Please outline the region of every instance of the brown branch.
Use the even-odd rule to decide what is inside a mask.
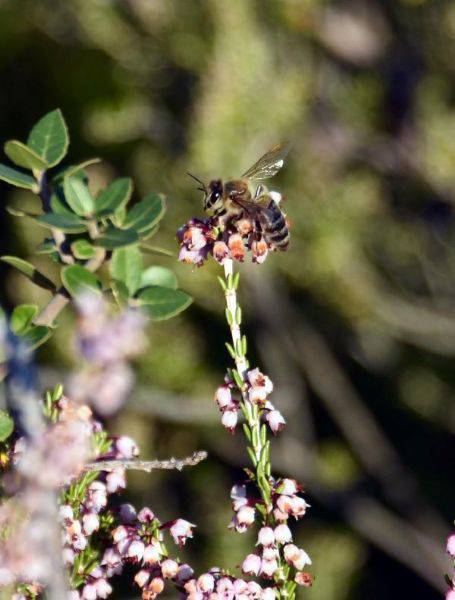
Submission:
[[[164,470],[171,470],[175,469],[181,471],[184,467],[195,466],[200,462],[206,459],[208,455],[206,451],[200,450],[187,457],[180,459],[172,457],[168,459],[162,460],[157,459],[148,461],[136,460],[107,460],[91,462],[85,465],[84,470],[89,471],[110,471],[119,468],[123,468],[131,470],[138,470],[148,472],[159,469]]]

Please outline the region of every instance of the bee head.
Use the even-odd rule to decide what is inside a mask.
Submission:
[[[209,184],[206,193],[204,205],[204,209],[207,210],[216,208],[216,205],[220,202],[223,195],[223,184],[221,180],[212,180]]]

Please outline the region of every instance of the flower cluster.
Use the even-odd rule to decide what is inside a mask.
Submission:
[[[108,314],[107,305],[99,295],[89,293],[81,295],[77,300],[78,316],[79,314],[77,346],[86,361],[86,368],[71,378],[68,385],[68,394],[74,401],[90,405],[102,416],[109,416],[118,411],[132,387],[134,380],[133,373],[127,361],[141,352],[145,347],[144,325],[147,318],[141,313],[132,309],[126,310],[114,317]]]
[[[181,245],[179,256],[179,260],[185,263],[201,266],[210,254],[219,264],[224,264],[226,260],[231,259],[242,262],[244,261],[247,251],[251,251],[253,262],[260,263],[264,262],[269,251],[275,249],[273,245],[269,243],[257,229],[255,222],[245,215],[240,218],[231,218],[223,228],[219,227],[218,217],[211,217],[204,219],[193,218],[178,230],[177,237]]]
[[[273,392],[273,382],[257,368],[246,372],[245,391],[245,397],[252,405],[257,405],[260,411],[271,430],[275,435],[283,429],[285,425],[285,419],[267,398]],[[238,413],[241,407],[240,400],[233,397],[232,392],[236,387],[235,383],[227,376],[225,380],[227,382],[218,388],[215,393],[215,401],[222,415],[221,421],[223,426],[230,431],[234,433],[238,420]]]
[[[227,574],[223,574],[221,570],[217,568],[213,568],[209,572],[201,574],[197,579],[193,578],[188,580],[183,586],[182,592],[188,600],[276,600],[276,591],[271,587],[262,588],[259,584],[253,581],[247,582],[240,578],[235,578]]]
[[[271,578],[277,573],[280,567],[280,548],[282,548],[282,558],[297,571],[295,581],[303,585],[308,585],[308,574],[304,578],[301,572],[305,565],[312,563],[307,553],[293,544],[292,534],[287,524],[289,517],[299,519],[304,516],[309,505],[299,494],[301,488],[294,480],[285,478],[274,482],[272,490],[272,513],[275,524],[273,527],[268,525],[261,527],[258,534],[257,545],[260,549],[260,553],[253,553],[248,555],[243,562],[242,569],[245,574]],[[244,531],[254,523],[257,511],[254,506],[261,505],[261,500],[253,495],[248,495],[246,484],[233,486],[231,493],[233,501],[233,509],[235,513],[230,526],[240,532]]]
[[[138,456],[140,450],[134,440],[126,436],[108,437],[99,422],[95,420],[89,407],[75,403],[59,393],[45,404],[44,411],[51,420],[48,431],[38,438],[36,444],[27,445],[22,437],[17,439],[10,452],[11,482],[15,482],[18,475],[26,481],[34,477],[60,491],[60,504],[58,513],[62,544],[62,559],[68,570],[72,589],[67,600],[94,600],[107,598],[113,591],[110,578],[121,573],[126,564],[139,565],[140,569],[134,579],[142,590],[142,597],[146,600],[154,598],[162,591],[166,580],[171,580],[180,588],[194,574],[190,567],[170,558],[164,540],[164,534],[167,530],[176,545],[181,546],[193,535],[194,525],[182,519],[161,523],[150,508],[146,507],[137,512],[131,504],[118,505],[116,496],[126,488],[125,468],[121,466],[107,471],[83,471],[84,463],[91,458],[103,461],[131,460]],[[36,487],[29,493],[22,494],[22,500],[3,504],[0,510],[0,532],[5,534],[0,544],[0,586],[15,586],[18,591],[14,598],[18,600],[33,598],[44,589],[50,577],[51,562],[41,546],[42,540],[37,534],[37,528],[47,526],[38,522],[36,512],[40,497]],[[82,432],[84,445],[75,433],[76,424],[78,434]],[[17,483],[13,490],[11,483],[10,492],[18,492]]]

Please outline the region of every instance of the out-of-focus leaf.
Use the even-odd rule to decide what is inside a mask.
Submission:
[[[157,194],[149,194],[144,199],[133,206],[128,212],[123,222],[122,226],[126,229],[132,228],[139,232],[142,232],[152,228],[161,220],[165,212],[165,201],[163,197]]]
[[[138,299],[142,307],[153,320],[162,320],[170,318],[178,314],[187,308],[192,303],[192,298],[184,292],[164,287],[154,286],[139,291]]]
[[[121,281],[117,281],[111,278],[110,284],[113,294],[118,303],[123,306],[129,298],[129,291],[125,284]]]
[[[96,245],[109,249],[113,249],[128,246],[138,241],[139,237],[136,231],[129,229],[119,229],[113,226],[109,226],[106,230],[100,237],[96,239]]]
[[[10,256],[4,255],[0,259],[17,269],[29,279],[38,286],[51,291],[56,291],[56,285],[41,273],[30,263],[18,257]]]
[[[177,289],[178,285],[177,277],[175,275],[171,270],[161,266],[156,265],[143,270],[140,281],[140,287],[143,288],[149,286],[159,286],[173,289]]]
[[[3,164],[0,164],[0,180],[7,182],[14,186],[32,190],[37,191],[38,189],[38,185],[34,178],[22,172]]]
[[[4,442],[4,441],[8,439],[13,432],[14,428],[14,422],[10,415],[5,410],[0,410],[0,441]]]
[[[101,191],[96,198],[96,214],[99,216],[107,216],[124,207],[131,197],[133,189],[133,184],[130,178],[124,177],[126,178],[120,178],[114,181]]]
[[[28,345],[30,349],[35,349],[44,343],[50,338],[52,334],[52,330],[48,327],[40,325],[30,327],[26,333],[21,337]]]
[[[50,254],[54,252],[56,252],[56,245],[54,241],[52,240],[46,240],[40,244],[36,247],[35,252],[37,254]]]
[[[40,170],[45,170],[48,166],[45,160],[44,160],[32,149],[25,144],[17,140],[11,140],[5,143],[4,148],[5,153],[12,162],[21,167],[33,170],[33,169]]]
[[[64,192],[66,201],[75,213],[80,216],[84,216],[93,215],[95,208],[95,201],[85,183],[76,177],[72,176],[73,177],[65,177],[64,182]]]
[[[112,278],[125,284],[130,296],[134,295],[140,284],[143,263],[142,262],[142,255],[137,245],[132,245],[127,247],[114,250],[110,266],[110,273]]]
[[[74,255],[78,259],[83,260],[87,260],[93,257],[95,250],[88,240],[84,239],[79,239],[81,240],[77,240],[71,244],[71,249]]]
[[[38,306],[29,304],[23,304],[18,306],[13,310],[10,321],[10,325],[11,329],[15,334],[20,335],[24,333],[29,329],[31,325],[33,320],[38,313]]]
[[[145,253],[160,256],[174,257],[174,253],[166,249],[160,247],[154,246],[148,245],[150,244],[141,243],[140,246],[141,250]]]
[[[67,291],[74,297],[86,291],[100,292],[101,288],[101,284],[96,276],[81,265],[69,265],[61,269],[61,276],[62,282]]]
[[[59,108],[48,113],[35,124],[30,133],[27,142],[28,146],[44,160],[48,167],[52,167],[58,164],[65,156],[69,145],[69,136],[67,127],[64,118]]]
[[[76,177],[80,179],[85,180],[86,176],[84,169],[89,166],[101,162],[101,158],[95,157],[81,162],[75,165],[70,165],[59,170],[59,171],[52,179],[53,183],[57,183],[62,182],[65,177]]]
[[[36,222],[44,227],[53,228],[69,233],[78,233],[86,230],[86,226],[83,221],[76,216],[77,215],[50,213],[42,215],[35,218]]]

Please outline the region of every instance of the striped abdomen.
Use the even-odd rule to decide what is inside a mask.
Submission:
[[[284,215],[276,202],[271,199],[267,207],[267,210],[261,212],[261,219],[260,219],[264,237],[266,242],[276,247],[276,249],[283,251],[287,250],[290,240],[290,234]]]

